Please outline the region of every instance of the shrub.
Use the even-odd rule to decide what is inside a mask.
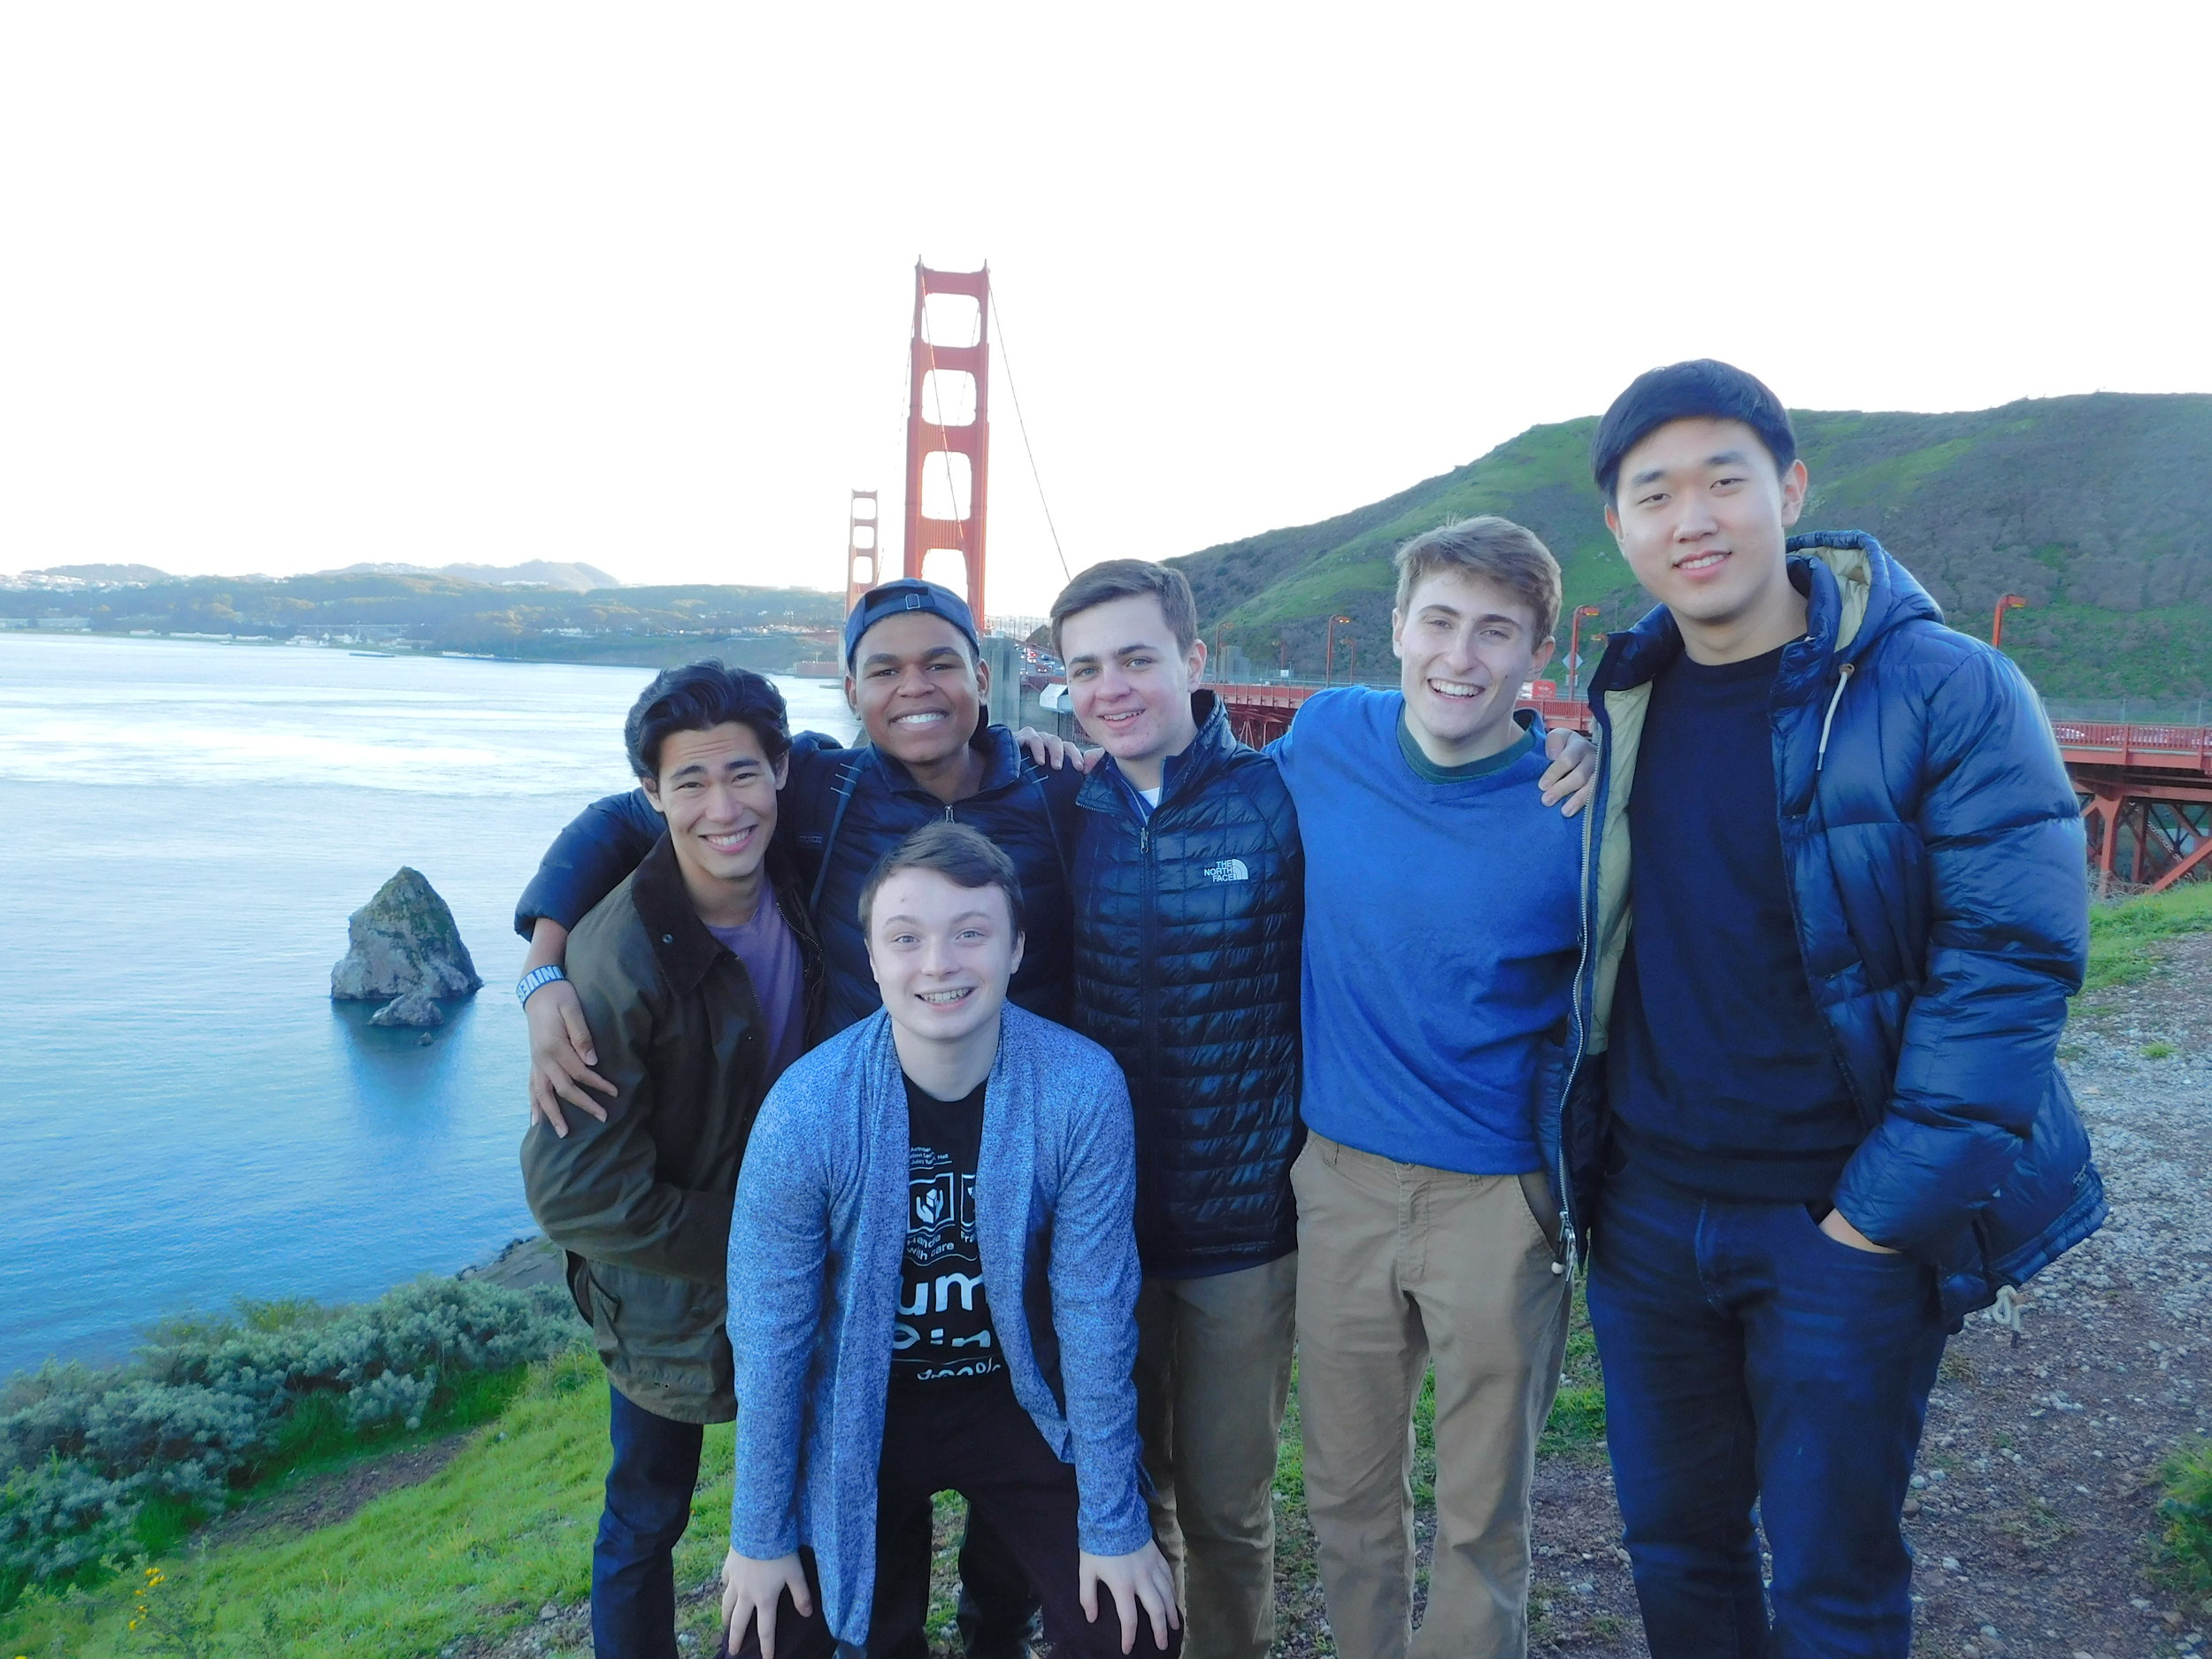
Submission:
[[[252,1481],[299,1432],[334,1419],[356,1435],[397,1425],[416,1429],[465,1376],[511,1369],[572,1345],[581,1333],[566,1294],[547,1286],[519,1293],[477,1280],[422,1279],[365,1305],[334,1309],[303,1302],[243,1303],[233,1317],[177,1319],[157,1328],[129,1364],[105,1370],[50,1363],[0,1388],[0,1609],[28,1582],[64,1583],[134,1560],[144,1552],[147,1517],[157,1509],[190,1519],[219,1510],[235,1489]]]
[[[2177,1449],[2161,1470],[2165,1489],[2157,1509],[2163,1525],[2162,1542],[2170,1564],[2193,1593],[2212,1594],[2212,1440],[2200,1440]]]

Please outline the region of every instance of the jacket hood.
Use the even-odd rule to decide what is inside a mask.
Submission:
[[[1867,532],[1813,532],[1789,537],[1786,547],[1791,580],[1808,598],[1808,633],[1786,649],[1784,674],[1787,678],[1811,677],[1827,672],[1830,658],[1855,661],[1892,629],[1911,620],[1943,621],[1941,610],[1916,579]],[[1668,608],[1657,605],[1626,634],[1614,636],[1591,682],[1591,695],[1642,684],[1658,674],[1684,649],[1678,626]]]

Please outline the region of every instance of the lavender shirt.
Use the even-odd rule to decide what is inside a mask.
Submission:
[[[771,1085],[802,1051],[803,1041],[803,968],[799,947],[773,896],[764,887],[753,919],[737,927],[708,926],[710,933],[741,962],[749,976],[763,1014],[767,1039],[767,1083]]]

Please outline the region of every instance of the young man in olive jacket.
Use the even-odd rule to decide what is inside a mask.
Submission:
[[[526,1194],[541,1226],[567,1254],[569,1283],[610,1375],[611,1462],[593,1560],[593,1640],[599,1659],[675,1659],[672,1551],[688,1520],[704,1425],[733,1417],[733,1356],[725,1330],[726,1251],[738,1174],[755,1118],[771,1084],[799,1053],[822,987],[819,954],[793,872],[771,852],[788,746],[781,695],[761,676],[703,662],[659,674],[632,709],[625,732],[631,763],[665,829],[636,869],[583,918],[568,944],[569,979],[600,1039],[599,1068],[612,1089],[604,1112],[563,1137],[534,1122],[521,1148]]]
[[[1701,360],[1653,371],[1629,386],[1599,424],[1593,470],[1623,555],[1660,608],[1611,641],[1591,687],[1601,760],[1594,836],[1586,854],[1573,1074],[1551,1147],[1570,1168],[1578,1225],[1593,1230],[1588,1302],[1605,1371],[1609,1449],[1639,1599],[1654,1659],[1741,1659],[1778,1652],[1901,1659],[1912,1648],[1911,1558],[1899,1520],[1946,1333],[2093,1231],[2105,1214],[2101,1186],[2055,1053],[2086,957],[2086,895],[2079,812],[2041,706],[2016,668],[1985,643],[1951,630],[1912,575],[1863,533],[1790,535],[1809,488],[1786,411],[1764,384],[1729,365]],[[1772,1563],[1763,1576],[1754,1508]]]
[[[1066,831],[1079,777],[1048,773],[1022,756],[1011,733],[983,718],[989,684],[972,616],[964,600],[941,586],[912,579],[887,582],[861,596],[844,629],[847,695],[868,741],[848,750],[817,734],[801,734],[792,746],[777,826],[780,851],[795,864],[824,947],[826,991],[808,1038],[819,1042],[881,1006],[857,912],[857,897],[879,860],[917,828],[943,819],[970,824],[1014,859],[1031,909],[1027,948],[1009,994],[1017,1005],[1059,1022],[1069,1018],[1070,972]],[[559,964],[570,925],[634,867],[658,833],[650,802],[641,790],[594,803],[551,846],[518,907],[517,929],[533,941],[528,969]],[[565,1134],[563,1103],[595,1115],[594,1092],[605,1089],[591,1060],[599,1025],[557,980],[534,992],[526,1004],[532,1038],[534,1110]],[[961,1623],[971,1659],[1019,1659],[1039,1604],[1010,1553],[980,1521],[972,1521],[963,1551]],[[887,1555],[883,1571],[905,1577],[916,1599],[926,1600],[930,1540],[926,1517],[908,1548]]]

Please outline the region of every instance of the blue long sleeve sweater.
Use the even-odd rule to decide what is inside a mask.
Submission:
[[[735,1362],[737,1418],[731,1547],[751,1559],[775,1559],[807,1544],[815,1551],[826,1622],[840,1642],[864,1643],[873,1591],[876,1488],[909,1198],[907,1102],[887,1014],[879,1010],[805,1055],[780,1077],[761,1110],[741,1173],[730,1238],[728,1331]],[[976,1194],[977,1236],[998,1340],[1017,1396],[1053,1451],[1076,1470],[1080,1548],[1097,1555],[1127,1554],[1152,1538],[1141,1486],[1132,1365],[1140,1271],[1133,1230],[1134,1173],[1132,1118],[1124,1078],[1105,1049],[1010,1003],[1003,1010],[1000,1053],[987,1084]]]
[[[1402,750],[1397,731],[1405,700],[1399,691],[1345,687],[1317,694],[1301,707],[1290,732],[1271,747],[1297,809],[1306,854],[1306,903],[1302,1002],[1304,1121],[1316,1133],[1374,1156],[1470,1174],[1522,1174],[1544,1167],[1535,1133],[1537,1105],[1560,1060],[1579,941],[1577,905],[1581,826],[1541,802],[1537,782],[1548,764],[1540,746],[1487,775],[1440,783],[1420,777]]]

